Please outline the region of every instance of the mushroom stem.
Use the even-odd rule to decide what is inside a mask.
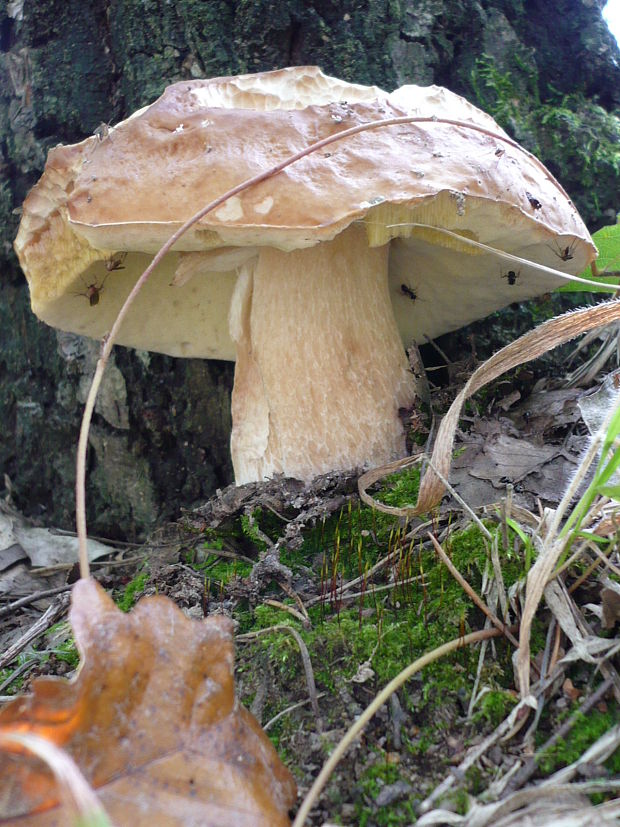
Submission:
[[[363,227],[352,226],[329,242],[288,253],[264,247],[255,265],[242,268],[231,304],[230,330],[238,352],[232,401],[233,427],[231,445],[236,480],[239,485],[281,473],[304,480],[331,470],[381,464],[405,455],[406,445],[398,408],[410,408],[415,400],[414,378],[410,372],[392,311],[387,278],[388,246],[369,248]]]

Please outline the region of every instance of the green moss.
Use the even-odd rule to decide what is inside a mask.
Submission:
[[[461,788],[445,797],[445,802],[451,802],[455,812],[461,815],[466,815],[470,805],[469,795],[465,789]],[[479,785],[481,773],[478,768],[474,766],[467,771],[466,776],[469,782],[474,786]]]
[[[618,725],[619,711],[615,704],[611,704],[606,711],[602,712],[596,709],[590,710],[587,715],[578,715],[578,719],[568,734],[565,739],[561,739],[554,745],[543,753],[538,762],[539,769],[545,775],[551,774],[558,769],[574,762],[599,738],[612,727]],[[617,749],[604,764],[612,775],[620,775],[620,749]],[[543,738],[542,733],[539,738]]]
[[[143,591],[149,576],[148,571],[144,571],[139,574],[125,586],[121,595],[115,599],[115,601],[120,610],[124,612],[129,612],[136,601],[136,595]]]
[[[389,763],[379,757],[376,763],[365,769],[360,778],[358,785],[361,795],[356,805],[356,822],[361,827],[372,824],[384,827],[395,827],[399,825],[410,825],[415,819],[414,801],[412,796],[407,796],[402,800],[394,802],[387,807],[377,807],[373,803],[384,786],[396,783],[400,780],[410,784],[410,779],[402,775],[398,765]]]
[[[14,679],[2,692],[2,694],[11,695],[17,695],[21,690],[26,678],[23,674]],[[18,664],[16,667],[0,669],[0,685],[3,685],[12,675],[21,664]]]
[[[476,724],[483,721],[496,728],[507,716],[516,703],[517,700],[514,694],[507,691],[497,690],[491,690],[484,695],[481,700],[477,711],[474,715],[473,719]]]
[[[235,613],[245,632],[288,623],[298,630],[309,651],[318,690],[337,698],[343,688],[355,686],[350,681],[367,661],[375,673],[363,684],[367,695],[379,690],[414,660],[467,631],[482,627],[483,617],[432,550],[405,539],[408,528],[390,516],[352,501],[338,512],[305,529],[302,547],[282,549],[281,560],[297,574],[318,581],[324,599],[308,609],[312,627],[306,630],[289,614],[271,606],[240,606]],[[404,739],[407,752],[421,756],[460,711],[470,692],[479,654],[475,648],[465,647],[427,667],[422,674],[406,684],[400,692],[401,703],[418,729],[415,740]],[[305,678],[299,646],[291,634],[277,630],[258,637],[254,645],[263,651],[275,680],[272,705],[262,712],[266,721],[290,704],[290,687],[295,686],[305,695]],[[508,711],[514,698],[506,691],[512,685],[511,647],[502,640],[496,642],[497,659],[487,663],[481,679],[493,691],[483,698],[478,714],[481,725],[495,723]],[[443,545],[454,564],[477,592],[480,588],[484,571],[490,567],[488,541],[476,525],[461,531],[452,531]],[[282,532],[282,522],[266,511],[254,511],[252,520],[236,518],[223,528],[227,543],[244,544],[256,551],[264,533],[274,539]],[[383,482],[378,498],[397,506],[416,501],[419,474],[415,471],[393,476]],[[389,806],[382,818],[397,820],[378,822],[370,795],[359,811],[359,823],[411,823],[412,817],[401,803]],[[508,550],[499,549],[507,587],[524,575],[523,555],[512,550],[514,536],[511,531]],[[289,716],[284,716],[268,733],[279,750],[287,746],[293,736]],[[355,590],[364,593],[348,603],[340,600],[340,584],[361,575],[362,581]],[[364,573],[381,558],[389,554],[392,561],[380,577],[364,583]],[[339,703],[326,705],[326,727],[339,725]],[[217,560],[218,575],[225,584],[234,570],[232,562]],[[397,586],[379,592],[374,588],[395,581]],[[490,519],[486,526],[492,534],[500,530]],[[276,599],[288,601],[278,588],[274,585]],[[251,687],[253,665],[244,673]],[[215,534],[207,540],[211,548],[219,540]],[[288,688],[280,695],[277,685]]]
[[[243,533],[260,551],[264,551],[268,547],[259,527],[259,523],[262,513],[260,509],[256,509],[252,515],[248,515],[244,514],[240,516],[240,523]]]
[[[234,580],[247,577],[250,573],[252,567],[250,563],[237,559],[230,560],[217,554],[217,550],[222,550],[224,544],[222,538],[214,538],[203,545],[199,559],[193,554],[186,556],[186,563],[195,570],[204,574],[206,580],[216,584],[226,585]]]
[[[52,651],[58,659],[68,664],[71,668],[75,669],[79,666],[80,656],[73,638],[73,637],[61,644]]]
[[[254,628],[259,629],[263,629],[282,623],[292,622],[292,618],[276,608],[266,605],[256,606],[254,613]]]

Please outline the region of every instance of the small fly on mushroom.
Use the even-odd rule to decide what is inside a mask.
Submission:
[[[550,248],[561,261],[566,262],[572,260],[574,257],[574,253],[577,242],[575,237],[569,246],[561,247],[555,239],[554,242],[554,246]]]
[[[89,304],[91,307],[99,305],[100,295],[104,288],[108,275],[112,272],[125,269],[123,264],[128,252],[116,252],[104,261],[106,272],[103,280],[100,285],[95,281],[89,284],[82,278],[85,287],[85,291],[74,293],[74,295],[83,296],[89,300]]]
[[[114,254],[104,261],[106,269],[108,273],[119,270],[125,269],[123,263],[127,255],[127,252],[120,252]]]
[[[532,208],[536,211],[542,209],[542,203],[528,191],[525,192],[526,196]]]
[[[107,278],[107,273],[100,286],[96,281],[89,284],[82,278],[85,287],[85,291],[76,292],[72,295],[78,296],[82,296],[88,299],[91,307],[98,305],[100,299],[100,295],[104,287],[105,282]]]
[[[407,284],[403,282],[400,286],[400,292],[412,301],[415,302],[417,298],[417,294],[414,289]]]
[[[513,286],[515,285],[520,275],[520,270],[515,272],[514,270],[510,270],[505,273],[501,277],[507,279],[508,285]]]

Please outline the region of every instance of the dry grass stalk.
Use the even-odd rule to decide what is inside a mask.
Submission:
[[[35,755],[48,765],[54,774],[60,791],[67,807],[75,813],[77,823],[86,827],[93,825],[100,827],[113,827],[94,791],[85,779],[77,765],[69,754],[49,740],[29,732],[4,732],[0,733],[0,745],[9,752],[20,747]]]

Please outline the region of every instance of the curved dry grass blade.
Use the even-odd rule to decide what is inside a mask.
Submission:
[[[486,134],[526,155],[548,175],[542,162],[506,135],[501,135],[469,122],[433,117],[405,116],[369,122],[336,133],[321,140],[290,156],[278,164],[239,184],[205,206],[191,217],[176,231],[159,251],[133,287],[108,334],[102,341],[102,348],[85,405],[80,431],[76,464],[76,525],[79,544],[80,573],[82,577],[89,577],[89,567],[86,548],[87,535],[85,501],[86,455],[88,435],[96,398],[106,364],[119,329],[131,305],[156,266],[177,241],[199,220],[233,196],[275,175],[295,162],[332,143],[365,131],[394,125],[416,123],[443,123]],[[555,178],[554,184],[564,197],[570,198]]]
[[[54,774],[58,787],[69,809],[75,811],[77,825],[97,825],[97,827],[112,827],[110,822],[94,791],[87,782],[74,760],[69,754],[54,743],[34,733],[8,730],[0,733],[0,745],[8,751],[22,748],[35,755],[47,764]]]
[[[373,484],[386,476],[409,468],[424,459],[425,453],[421,450],[419,453],[397,460],[391,462],[385,465],[370,470],[361,475],[358,480],[358,490],[360,498],[363,502],[372,508],[387,514],[398,517],[408,517],[412,515],[412,507],[402,507],[390,506],[380,502],[367,493],[367,489]]]

